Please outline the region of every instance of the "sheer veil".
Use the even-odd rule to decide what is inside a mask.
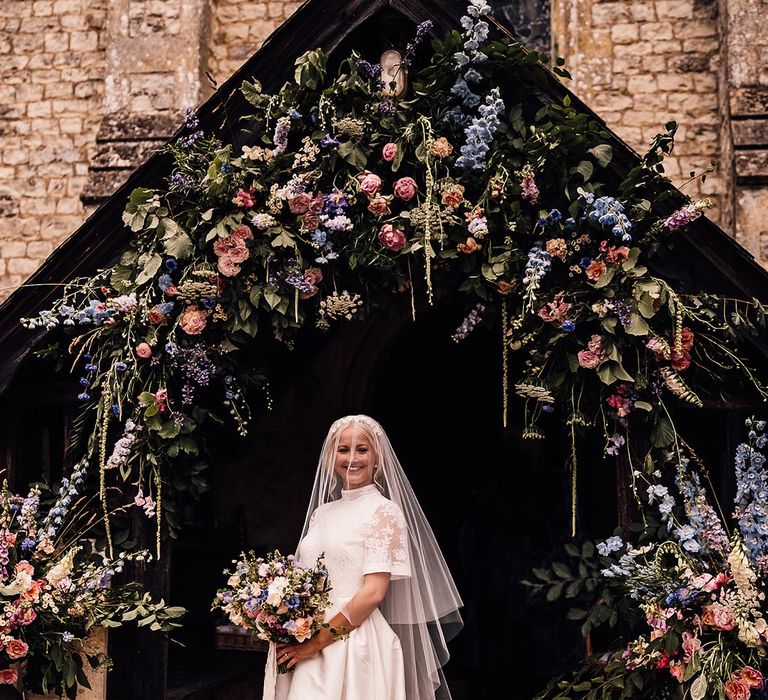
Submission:
[[[458,634],[463,625],[458,609],[463,605],[447,565],[414,492],[382,426],[372,418],[362,415],[352,415],[339,419],[332,424],[323,444],[313,489],[301,537],[306,536],[312,514],[321,505],[340,498],[343,484],[334,471],[334,462],[342,429],[356,425],[372,437],[377,466],[373,480],[382,495],[394,502],[402,511],[407,527],[411,577],[391,580],[386,598],[380,606],[381,612],[400,639],[404,657],[406,684],[406,697],[410,700],[448,699],[451,695],[441,670],[449,658],[447,642]]]

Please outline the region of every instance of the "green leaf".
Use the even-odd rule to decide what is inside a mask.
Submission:
[[[597,162],[600,167],[606,167],[612,159],[613,155],[613,150],[611,146],[607,144],[600,144],[592,148],[588,149],[588,153],[594,156]]]
[[[280,303],[281,299],[280,295],[279,295],[272,291],[265,290],[263,293],[264,298],[267,302],[273,311]]]
[[[136,285],[142,285],[154,278],[162,263],[162,256],[156,253],[145,253],[139,257],[138,264],[141,269],[136,278]]]
[[[572,575],[568,567],[564,564],[560,562],[554,562],[552,565],[552,569],[557,576],[564,579],[570,579]]]
[[[588,182],[592,175],[594,171],[594,166],[590,161],[584,160],[579,163],[573,170],[576,173],[580,174],[585,182]]]
[[[650,330],[649,325],[640,313],[632,313],[629,326],[625,327],[626,333],[636,336],[644,336],[648,334]]]
[[[616,267],[608,267],[593,285],[596,288],[601,288],[607,286],[612,280],[614,276],[616,271]]]
[[[642,401],[636,401],[634,405],[637,409],[648,411],[652,411],[653,410],[653,406],[649,403]]]
[[[557,583],[550,587],[547,591],[545,598],[547,602],[553,602],[561,596],[563,588],[564,583]]]
[[[669,419],[664,415],[660,415],[651,433],[651,442],[654,447],[659,448],[665,448],[674,444],[676,434],[673,426]]]
[[[707,693],[708,683],[706,675],[702,672],[693,682],[690,687],[690,694],[691,700],[703,700]]]
[[[194,250],[192,239],[183,231],[169,238],[165,238],[163,242],[164,248],[167,255],[174,257],[180,260],[186,260],[191,256]]]

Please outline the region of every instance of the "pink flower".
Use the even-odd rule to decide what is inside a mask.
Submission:
[[[572,306],[570,303],[563,301],[561,294],[557,294],[553,300],[540,309],[538,315],[544,320],[548,322],[553,322],[559,325],[567,319],[567,315]]]
[[[253,207],[255,203],[254,193],[254,189],[252,186],[247,192],[241,188],[232,200],[232,202],[238,206],[245,208]]]
[[[252,239],[253,235],[251,230],[246,224],[241,224],[236,227],[230,232],[230,237],[234,239],[239,241],[244,244],[248,240]]]
[[[9,668],[0,670],[0,684],[7,684],[11,685],[15,684],[18,680],[18,673],[15,669]]]
[[[460,205],[464,198],[465,187],[457,183],[453,183],[445,188],[442,195],[442,203],[456,208]]]
[[[309,290],[300,293],[300,299],[308,299],[316,295],[319,290],[319,286],[323,279],[323,273],[321,269],[316,267],[309,267],[304,272],[304,281],[311,286]]]
[[[713,605],[704,606],[702,610],[702,624],[714,627],[727,631],[734,629],[734,621],[730,610],[725,606],[718,604],[711,604]]]
[[[21,560],[16,564],[15,569],[16,573],[25,573],[31,575],[34,573],[34,568],[29,562],[25,560]]]
[[[190,335],[198,335],[204,330],[207,324],[207,315],[205,311],[195,306],[188,306],[181,315],[179,319],[179,325],[184,332]]]
[[[233,277],[240,273],[241,269],[240,265],[235,262],[230,256],[221,256],[217,263],[217,268],[222,275],[226,277]]]
[[[539,195],[539,190],[534,178],[531,176],[523,179],[521,183],[522,198],[530,204],[534,204],[538,201]]]
[[[390,224],[384,224],[381,228],[378,235],[378,239],[383,246],[389,250],[396,252],[401,250],[405,245],[407,241],[406,237],[403,231],[394,227]]]
[[[586,369],[595,369],[600,364],[602,360],[599,356],[592,352],[587,350],[577,352],[578,362],[580,366]]]
[[[725,693],[728,700],[749,700],[751,693],[750,689],[737,677],[735,676],[725,683]]]
[[[672,368],[679,372],[684,371],[690,366],[691,360],[691,355],[689,351],[684,349],[679,353],[672,353],[671,358],[671,364]]]
[[[617,264],[627,259],[629,255],[629,249],[625,246],[617,247],[612,247],[608,248],[605,257],[607,262],[611,264]]]
[[[430,151],[431,155],[440,158],[444,158],[450,156],[453,151],[453,147],[445,137],[440,137],[434,141]]]
[[[27,654],[29,647],[25,642],[19,639],[13,639],[8,644],[5,650],[9,658],[14,660],[22,658]]]
[[[372,197],[377,194],[381,187],[382,182],[379,176],[366,170],[356,176],[356,178],[359,182],[360,190],[370,197]]]
[[[395,196],[405,201],[410,201],[416,194],[418,190],[417,184],[413,178],[409,177],[403,177],[394,182],[393,189]]]
[[[738,674],[739,680],[750,689],[762,690],[765,684],[763,675],[760,671],[750,666],[745,666]]]
[[[589,350],[604,357],[604,352],[602,346],[602,337],[598,334],[593,334],[588,342],[588,350]]]
[[[551,256],[565,262],[567,255],[567,245],[565,240],[561,238],[548,240],[546,244],[546,252]]]
[[[683,631],[683,641],[682,645],[683,653],[683,659],[686,663],[690,662],[701,647],[701,641],[697,636],[693,635],[686,631]]]
[[[152,351],[150,346],[146,343],[142,342],[135,347],[135,351],[137,356],[143,359],[149,359],[152,355]]]
[[[672,663],[669,667],[669,672],[678,682],[682,683],[684,678],[685,672],[685,668],[683,664],[677,663]]]
[[[606,268],[605,264],[601,261],[593,260],[588,266],[585,271],[588,278],[593,281],[597,281],[602,275]]]
[[[382,157],[384,161],[388,162],[392,162],[395,158],[397,154],[398,150],[398,145],[392,142],[385,144],[382,150]]]
[[[693,331],[689,328],[686,327],[682,329],[681,336],[681,345],[684,350],[691,350],[693,346],[694,342],[694,335]]]
[[[390,195],[385,196],[383,195],[379,194],[369,199],[368,211],[378,216],[386,215],[390,213],[390,204],[394,196]]]
[[[231,258],[233,262],[239,264],[248,259],[250,254],[245,242],[246,233],[252,237],[252,235],[247,227],[239,227],[229,235],[223,238],[219,238],[214,244],[214,253],[219,257],[227,257]],[[238,232],[239,228],[244,228],[246,232]]]
[[[296,214],[304,214],[309,208],[309,206],[313,198],[311,194],[307,193],[301,193],[289,199],[288,202],[291,213]]]

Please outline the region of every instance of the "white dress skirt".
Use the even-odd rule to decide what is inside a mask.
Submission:
[[[313,513],[309,528],[297,551],[299,564],[313,566],[316,559],[322,553],[329,573],[331,607],[326,612],[325,621],[330,621],[360,589],[365,573],[389,572],[393,580],[410,576],[405,520],[398,506],[383,496],[374,485],[343,492],[341,499],[323,505]],[[331,643],[314,656],[298,663],[292,673],[276,674],[275,646],[271,646],[266,668],[263,700],[406,700],[403,656],[400,641],[379,610],[375,609],[348,637]]]

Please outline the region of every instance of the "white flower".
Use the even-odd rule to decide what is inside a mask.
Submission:
[[[273,606],[279,606],[282,601],[284,591],[289,582],[287,578],[280,576],[274,579],[269,585],[267,590],[268,592],[266,603]]]

